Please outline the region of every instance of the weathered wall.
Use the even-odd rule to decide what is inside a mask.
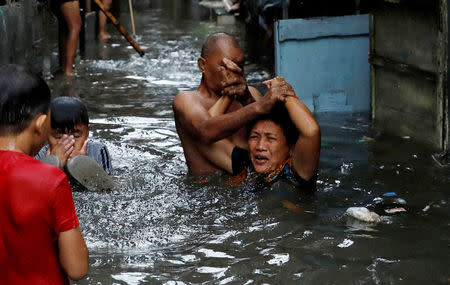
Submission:
[[[446,1],[430,0],[432,1],[398,1],[402,3],[388,3],[381,0],[372,11],[371,24],[371,49],[370,53],[372,97],[372,115],[374,126],[384,132],[400,136],[410,136],[418,140],[439,148],[448,147],[447,142],[448,135],[446,126],[448,122],[446,100],[448,95],[446,90],[447,72],[447,6],[443,7]]]
[[[41,72],[48,73],[57,66],[57,22],[47,5],[33,0],[26,0],[28,1],[14,2],[9,5],[0,6],[0,64],[17,63],[25,65],[37,72]]]
[[[304,103],[312,110],[316,112],[325,112],[330,111],[337,112],[370,111],[370,75],[367,55],[369,50],[369,15],[358,15],[356,16],[330,17],[311,19],[298,19],[282,20],[277,22],[275,30],[275,68],[277,76],[283,76],[295,89]]]

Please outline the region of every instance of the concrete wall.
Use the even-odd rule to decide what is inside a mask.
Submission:
[[[277,76],[283,76],[295,89],[304,103],[312,110],[316,112],[337,112],[370,111],[370,73],[368,60],[369,42],[369,15],[357,15],[355,16],[332,17],[313,19],[294,19],[277,21],[275,28],[275,70]]]
[[[447,1],[429,0],[431,1],[397,1],[398,3],[390,3],[380,0],[372,12],[371,23],[371,46],[370,55],[371,69],[372,115],[374,126],[383,132],[401,136],[409,136],[425,143],[440,148],[448,148],[448,115],[447,70],[448,66],[447,43],[448,26],[447,21]]]
[[[25,65],[29,67],[36,72],[41,72],[48,73],[57,66],[57,20],[46,5],[33,0],[26,1],[14,2],[8,5],[0,6],[0,65],[11,63],[17,63]]]

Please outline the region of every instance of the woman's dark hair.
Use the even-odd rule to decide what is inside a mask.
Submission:
[[[279,102],[275,104],[270,113],[260,116],[253,120],[247,124],[247,136],[248,138],[252,130],[257,123],[261,121],[271,121],[281,127],[286,138],[288,146],[292,146],[295,145],[297,141],[299,136],[299,132],[295,125],[290,118],[289,114],[283,102]]]
[[[89,125],[89,118],[87,109],[85,105],[79,98],[73,97],[57,97],[51,101],[51,128],[56,130],[59,133],[68,133],[73,132],[77,124]]]
[[[51,96],[48,86],[42,78],[32,72],[26,67],[14,64],[8,64],[0,68],[0,135],[17,135],[24,131],[35,117],[39,114],[48,112]]]

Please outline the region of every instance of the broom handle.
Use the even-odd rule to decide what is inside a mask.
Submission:
[[[94,0],[95,2],[103,12],[111,21],[114,25],[126,39],[133,47],[139,54],[141,57],[145,54],[140,47],[127,32],[119,23],[117,19],[108,11],[106,10],[104,6],[101,2],[100,0]]]

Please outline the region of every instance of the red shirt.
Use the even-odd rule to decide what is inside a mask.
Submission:
[[[24,154],[10,151],[0,151],[0,284],[69,284],[68,278],[61,268],[58,257],[58,248],[57,239],[60,232],[64,232],[77,227],[79,223],[75,210],[70,186],[66,175],[58,168],[47,165]]]

